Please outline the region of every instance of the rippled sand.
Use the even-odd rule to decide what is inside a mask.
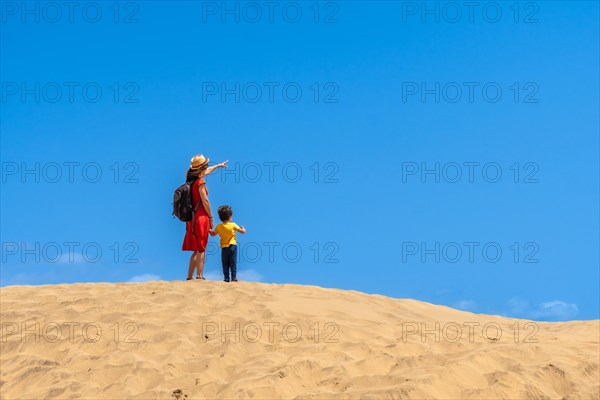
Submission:
[[[8,287],[0,289],[0,399],[82,398],[127,399],[315,398],[416,399],[430,398],[447,399],[600,399],[599,353],[600,321],[543,323],[470,313],[416,301],[311,286],[188,281],[108,284],[82,284]]]

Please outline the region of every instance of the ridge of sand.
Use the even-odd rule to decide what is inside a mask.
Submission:
[[[312,286],[267,284],[243,282],[229,284],[214,281],[158,282],[138,283],[103,283],[5,287],[0,289],[0,399],[84,398],[125,399],[291,398],[442,399],[600,399],[600,320],[561,323],[544,323],[464,312],[423,302]]]

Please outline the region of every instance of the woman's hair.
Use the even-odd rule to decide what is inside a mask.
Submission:
[[[226,222],[232,215],[232,210],[230,206],[228,205],[223,205],[218,208],[218,212],[219,218],[222,222]]]
[[[195,170],[189,169],[188,170],[186,174],[186,181],[194,180],[201,176],[208,167],[208,164],[207,164]]]

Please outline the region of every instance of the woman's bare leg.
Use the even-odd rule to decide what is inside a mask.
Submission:
[[[198,253],[198,256],[196,257],[197,275],[198,276],[201,278],[203,278],[203,273],[205,261],[205,252],[201,252],[203,253]]]
[[[194,270],[196,269],[196,258],[197,252],[193,252],[190,257],[187,279],[192,279],[193,277]]]

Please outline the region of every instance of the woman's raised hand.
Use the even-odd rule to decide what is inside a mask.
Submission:
[[[226,165],[229,160],[227,160],[221,163],[216,165],[217,168],[227,168],[227,165]]]

